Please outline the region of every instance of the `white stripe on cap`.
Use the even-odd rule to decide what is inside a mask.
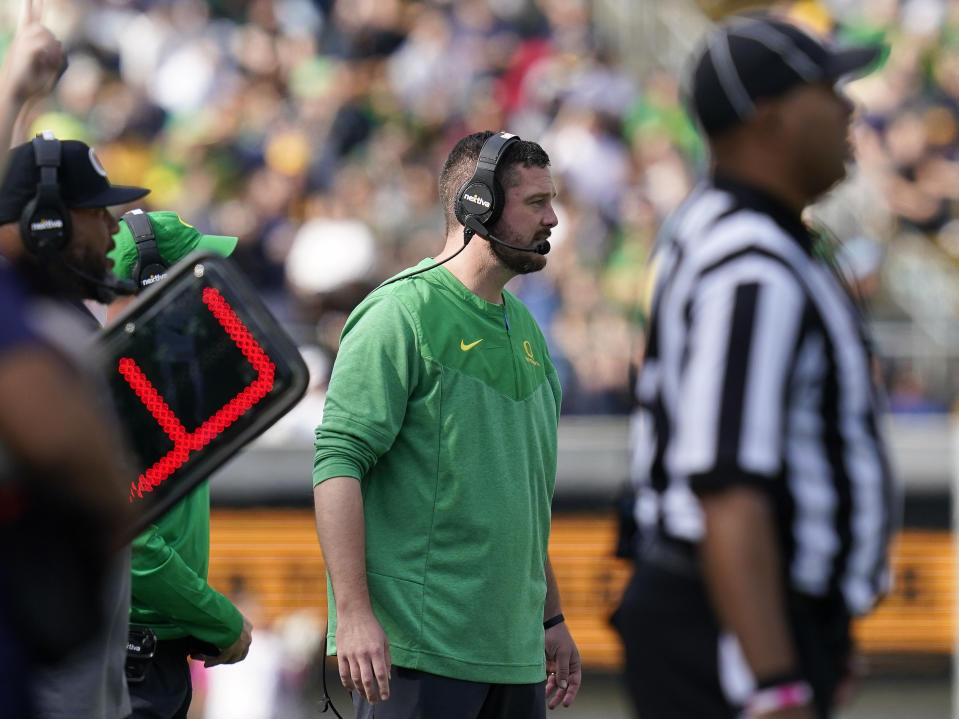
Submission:
[[[732,59],[728,36],[725,32],[717,36],[710,38],[708,53],[725,94],[737,115],[741,120],[751,114],[755,107],[738,73],[736,66]]]
[[[754,40],[781,57],[783,61],[808,83],[816,82],[822,78],[823,70],[805,52],[801,50],[789,36],[769,26],[756,24],[746,24],[730,29],[729,34]]]

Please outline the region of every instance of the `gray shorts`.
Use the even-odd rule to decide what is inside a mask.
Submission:
[[[530,684],[494,684],[459,680],[410,669],[394,666],[391,671],[389,700],[371,706],[358,692],[352,692],[352,696],[356,719],[482,719],[545,719],[545,682]]]

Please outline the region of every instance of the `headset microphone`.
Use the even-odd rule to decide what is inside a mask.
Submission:
[[[550,252],[551,246],[548,240],[544,240],[539,242],[532,247],[525,247],[505,241],[497,237],[490,232],[474,217],[469,215],[464,218],[464,223],[467,229],[489,241],[495,242],[506,247],[519,251],[535,253],[545,255]]]
[[[118,296],[136,295],[138,288],[135,282],[128,280],[97,278],[75,266],[66,260],[60,252],[43,252],[48,260],[58,263],[65,269],[80,278],[98,287],[97,300],[103,304],[109,304]]]

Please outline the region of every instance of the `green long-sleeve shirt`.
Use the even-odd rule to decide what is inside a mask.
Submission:
[[[374,291],[351,315],[343,332],[315,444],[314,485],[338,475],[359,478],[364,502],[367,576],[374,610],[388,636],[393,664],[465,680],[504,683],[541,682],[545,674],[543,612],[546,589],[545,566],[556,465],[556,439],[561,393],[542,333],[526,308],[509,292],[504,293],[504,305],[491,304],[473,294],[443,267]],[[329,603],[331,651],[335,651],[335,603]]]
[[[132,589],[130,619],[132,624],[146,625],[152,628],[161,640],[193,636],[223,649],[234,643],[242,631],[242,615],[230,601],[207,583],[209,556],[209,484],[203,481],[198,487],[176,504],[132,542]]]

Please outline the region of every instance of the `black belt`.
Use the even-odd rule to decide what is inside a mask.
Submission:
[[[682,576],[698,579],[702,579],[701,565],[697,548],[691,543],[662,536],[645,537],[641,542],[637,551],[637,557],[646,563]]]

